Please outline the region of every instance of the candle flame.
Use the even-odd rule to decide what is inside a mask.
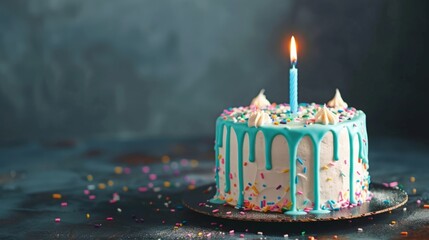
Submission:
[[[296,64],[297,60],[297,48],[294,36],[291,37],[290,50],[290,59],[292,64]]]

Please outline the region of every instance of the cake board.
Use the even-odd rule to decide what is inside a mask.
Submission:
[[[389,212],[402,206],[408,201],[408,195],[404,190],[397,188],[392,188],[376,183],[371,183],[370,186],[371,191],[374,195],[371,201],[363,203],[362,205],[351,208],[345,208],[328,213],[315,215],[310,213],[303,215],[292,216],[281,213],[269,212],[243,211],[226,204],[213,204],[208,201],[215,195],[216,188],[214,184],[203,186],[195,189],[186,193],[182,199],[184,206],[193,211],[198,213],[217,218],[240,221],[261,222],[295,223],[304,222],[324,222],[356,219],[373,216]],[[213,212],[216,208],[218,211]]]

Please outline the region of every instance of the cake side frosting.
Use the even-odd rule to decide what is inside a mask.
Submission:
[[[217,194],[211,201],[215,203],[226,202],[234,206],[263,211],[284,211],[288,214],[302,214],[310,210],[314,213],[321,213],[331,210],[360,204],[369,197],[368,185],[370,181],[368,170],[368,147],[364,113],[353,108],[338,109],[334,108],[325,109],[338,120],[336,124],[316,124],[316,117],[322,108],[319,104],[300,104],[300,115],[290,116],[287,104],[268,106],[262,109],[252,106],[226,109],[217,120],[215,149],[216,153],[216,180]],[[272,121],[258,126],[250,124],[251,116],[262,110],[264,115],[269,115]]]

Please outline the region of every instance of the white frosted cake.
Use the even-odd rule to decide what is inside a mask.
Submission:
[[[353,207],[369,200],[371,196],[369,189],[370,178],[368,171],[368,146],[365,117],[363,112],[347,106],[337,89],[334,99],[325,104],[300,104],[298,114],[291,114],[289,104],[270,104],[262,91],[252,102],[250,106],[230,108],[226,109],[217,120],[215,148],[216,156],[216,172],[215,177],[217,190],[216,194],[210,202],[219,204],[224,203],[248,210],[281,212],[292,215],[298,215],[310,212],[315,214],[324,213],[346,207]]]

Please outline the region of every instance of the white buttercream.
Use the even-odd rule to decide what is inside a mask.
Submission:
[[[269,114],[263,111],[258,110],[253,112],[252,112],[249,118],[248,122],[248,126],[251,127],[259,127],[267,124],[271,124],[272,122],[272,120]]]
[[[343,109],[348,107],[348,105],[342,98],[339,89],[336,89],[336,91],[334,97],[329,102],[328,100],[327,106],[330,107],[340,109],[338,108]]]
[[[324,105],[322,108],[319,108],[319,111],[316,113],[315,118],[316,123],[321,123],[325,125],[330,124],[336,124],[338,121],[338,117],[334,114]]]
[[[255,107],[261,108],[266,107],[271,105],[271,104],[267,99],[264,93],[265,90],[263,88],[256,97],[252,99],[251,104],[252,105],[257,106]]]

